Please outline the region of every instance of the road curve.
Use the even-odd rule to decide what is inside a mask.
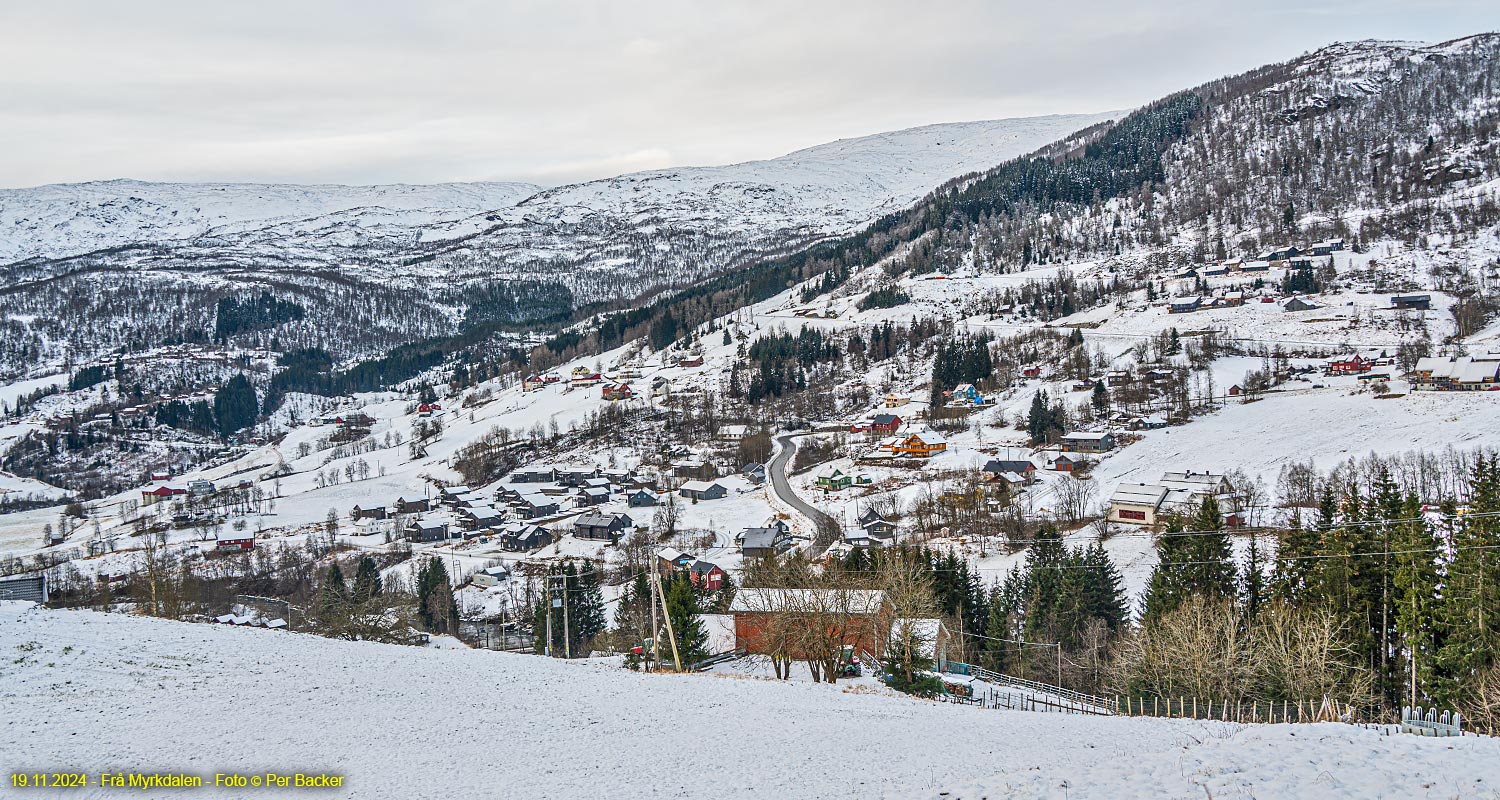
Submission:
[[[767,464],[768,477],[773,491],[779,499],[799,512],[812,524],[813,544],[812,552],[815,557],[822,554],[833,542],[819,540],[831,536],[836,536],[839,526],[831,516],[802,500],[792,489],[788,481],[786,471],[796,452],[795,434],[787,434],[775,438],[779,448]]]

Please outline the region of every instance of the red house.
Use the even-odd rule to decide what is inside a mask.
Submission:
[[[634,393],[628,382],[618,384],[607,384],[602,387],[601,395],[603,399],[612,401],[632,398]]]
[[[253,537],[240,537],[236,538],[219,538],[216,542],[216,548],[218,552],[236,552],[253,550],[255,546],[255,541]]]
[[[1345,375],[1362,373],[1370,370],[1374,365],[1373,361],[1355,354],[1346,356],[1340,356],[1329,360],[1324,368],[1327,375]]]
[[[681,357],[676,360],[676,366],[687,368],[699,367],[703,365],[705,359],[700,355],[694,355],[686,357]]]
[[[704,591],[717,591],[723,587],[725,577],[725,573],[719,566],[700,559],[695,561],[690,568],[689,576],[694,586]]]
[[[875,433],[892,434],[896,433],[903,423],[903,421],[899,416],[892,414],[878,414],[874,419],[870,427]]]
[[[164,485],[148,490],[142,490],[142,505],[149,505],[169,499],[175,496],[188,494],[185,488],[166,486]]]
[[[1228,391],[1229,396],[1240,396],[1242,393],[1242,388],[1237,384],[1230,387]]]
[[[1029,378],[1035,378],[1041,375],[1041,366],[1030,366],[1023,368],[1022,373],[1023,376]]]
[[[788,637],[793,644],[797,637],[795,631],[776,631],[772,623],[777,617],[789,624],[801,626],[828,625],[828,635],[836,637],[856,652],[880,658],[893,615],[890,604],[881,590],[810,590],[755,588],[744,588],[737,591],[729,610],[734,617],[736,647],[748,653],[761,654],[788,650],[793,659],[804,657],[801,649],[777,638]]]

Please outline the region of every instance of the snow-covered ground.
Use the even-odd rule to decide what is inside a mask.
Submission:
[[[172,622],[90,612],[45,611],[10,601],[0,604],[0,699],[5,710],[0,741],[10,771],[118,771],[214,773],[328,773],[344,776],[344,786],[323,796],[374,798],[477,796],[505,798],[679,797],[872,798],[1448,798],[1492,796],[1500,780],[1500,744],[1490,738],[1433,739],[1389,734],[1340,724],[1260,725],[984,710],[892,696],[883,691],[719,675],[643,675],[621,669],[613,658],[574,663],[485,651],[340,642],[292,633]],[[265,790],[211,789],[213,797],[262,797]],[[183,797],[181,790],[133,792],[140,797]],[[95,787],[63,796],[109,796]]]

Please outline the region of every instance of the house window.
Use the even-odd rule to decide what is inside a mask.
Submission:
[[[1118,514],[1121,519],[1126,519],[1144,521],[1146,518],[1146,513],[1142,511],[1120,509]]]

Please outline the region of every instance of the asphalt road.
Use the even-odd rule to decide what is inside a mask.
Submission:
[[[802,500],[792,489],[787,479],[786,470],[794,457],[797,447],[795,440],[796,434],[787,434],[775,438],[780,447],[778,451],[767,464],[767,472],[773,491],[780,500],[798,511],[812,524],[814,535],[813,556],[821,555],[833,541],[818,541],[818,533],[827,530],[837,531],[838,527],[832,517]]]

